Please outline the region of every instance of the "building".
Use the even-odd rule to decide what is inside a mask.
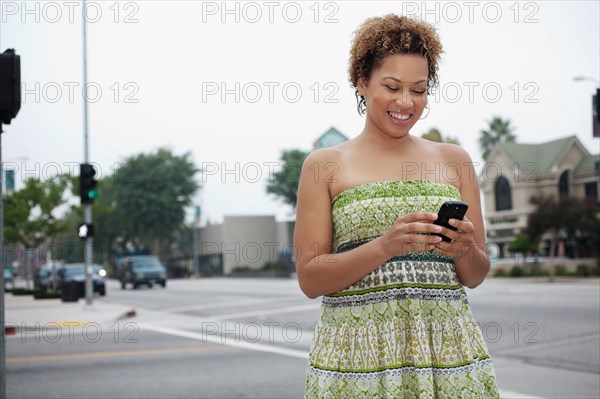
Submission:
[[[255,271],[264,269],[267,264],[274,262],[285,265],[292,272],[296,269],[293,260],[293,234],[295,225],[294,221],[276,222],[275,216],[271,215],[263,216],[225,216],[222,224],[210,225],[196,229],[195,240],[196,249],[199,259],[199,276],[213,276],[228,275],[241,271]],[[349,139],[332,126],[313,143],[313,149],[329,147],[346,141]]]
[[[325,148],[337,145],[349,140],[348,138],[334,127],[332,127],[321,135],[313,144],[313,149]]]
[[[591,155],[575,136],[568,137],[539,144],[500,143],[491,152],[479,178],[483,196],[488,246],[497,247],[499,257],[508,257],[507,247],[527,225],[528,214],[535,208],[529,202],[531,197],[535,195],[553,196],[558,197],[569,196],[599,200],[598,194],[600,187],[600,154]],[[549,243],[544,236],[539,251],[546,256],[549,251]]]
[[[262,216],[225,216],[222,224],[210,225],[198,229],[196,243],[199,256],[199,276],[210,276],[229,275],[237,271],[254,271],[263,269],[270,262],[282,262],[292,271],[294,266],[291,260],[293,253],[293,239],[294,221],[276,222],[274,215]]]

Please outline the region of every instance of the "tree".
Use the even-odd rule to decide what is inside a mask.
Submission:
[[[591,256],[597,258],[600,266],[600,201],[589,199],[578,199],[575,205],[575,210],[579,217],[575,224],[575,234],[581,236],[591,250]]]
[[[124,245],[131,241],[139,246],[147,246],[166,263],[170,243],[177,232],[184,227],[185,217],[185,208],[191,204],[192,195],[200,188],[194,177],[200,171],[190,159],[190,153],[175,157],[169,150],[162,148],[155,153],[135,155],[125,160],[124,165],[105,181],[100,184],[100,199],[97,204],[97,231],[107,231],[102,240],[106,245],[119,239]]]
[[[528,217],[526,232],[533,242],[538,242],[545,233],[550,233],[550,247],[549,256],[552,265],[556,256],[556,249],[558,241],[561,237],[572,237],[580,235],[594,251],[596,244],[600,243],[600,205],[598,201],[569,197],[558,200],[551,196],[538,195],[531,198],[529,202],[535,205],[535,209]],[[553,276],[553,270],[551,266],[551,279]]]
[[[509,119],[504,120],[500,117],[495,116],[489,123],[489,128],[486,130],[481,130],[480,133],[479,143],[482,151],[482,156],[484,160],[487,160],[488,156],[495,145],[502,142],[515,142],[516,137],[513,133],[514,129],[511,125],[511,123]]]
[[[528,254],[537,253],[538,249],[538,246],[535,242],[531,241],[529,237],[525,234],[520,234],[508,245],[508,251],[514,253],[518,253],[522,254],[522,261],[525,262],[525,258]]]
[[[64,231],[66,227],[56,215],[57,211],[66,201],[65,195],[70,181],[68,175],[57,175],[51,179],[43,181],[35,178],[29,178],[22,189],[3,199],[5,212],[5,239],[7,243],[22,244],[27,250],[28,256],[26,260],[25,277],[29,287],[29,283],[32,260],[31,255],[32,251],[44,244],[49,244],[58,233]]]
[[[440,131],[436,128],[431,128],[428,132],[424,133],[423,133],[421,137],[428,140],[440,143],[449,143],[453,144],[460,145],[459,140],[455,138],[449,136],[443,137]]]
[[[508,249],[509,251],[515,253],[520,253],[524,254],[533,253],[537,252],[538,248],[537,244],[531,241],[527,235],[523,234],[520,234],[509,244]]]
[[[273,177],[267,186],[267,193],[275,195],[280,198],[286,203],[290,205],[295,209],[297,204],[297,191],[299,182],[301,167],[309,153],[298,149],[284,150],[281,156],[282,166],[279,170],[273,173]]]

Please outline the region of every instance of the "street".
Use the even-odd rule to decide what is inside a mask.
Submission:
[[[7,393],[10,398],[266,398],[301,398],[312,329],[318,319],[320,299],[308,300],[300,291],[295,279],[215,279],[169,280],[166,290],[159,287],[121,290],[116,281],[109,281],[107,296],[94,301],[132,306],[136,311],[136,317],[99,325],[83,320],[78,328],[62,325],[58,328],[21,331],[7,338]],[[475,290],[468,290],[470,303],[491,351],[503,397],[596,398],[600,396],[600,293],[598,279],[562,279],[550,284],[544,279],[505,279],[491,278]]]

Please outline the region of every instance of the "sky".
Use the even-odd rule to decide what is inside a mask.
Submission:
[[[481,152],[478,146],[479,133],[495,115],[511,120],[518,142],[535,144],[575,134],[591,153],[599,153],[599,139],[592,137],[591,99],[600,78],[600,1],[487,2],[361,1],[254,1],[100,1],[83,3],[74,1],[0,1],[0,51],[13,47],[21,57],[22,105],[19,113],[2,135],[2,155],[5,165],[15,169],[17,190],[28,176],[49,180],[57,173],[79,174],[77,164],[84,160],[83,95],[83,14],[87,23],[89,138],[89,160],[97,165],[101,176],[113,173],[128,157],[166,147],[178,155],[189,152],[195,164],[206,172],[195,176],[201,187],[192,203],[202,207],[202,224],[221,222],[226,215],[275,215],[279,221],[293,217],[293,209],[265,191],[267,182],[279,165],[281,151],[291,149],[312,150],[312,143],[332,126],[351,138],[360,134],[365,119],[357,114],[353,89],[348,82],[347,69],[352,33],[366,18],[391,13],[414,16],[432,23],[438,30],[445,52],[439,72],[440,88],[429,100],[431,111],[410,133],[419,136],[433,127],[458,139],[481,171]],[[575,83],[574,76],[584,76],[592,79]]]

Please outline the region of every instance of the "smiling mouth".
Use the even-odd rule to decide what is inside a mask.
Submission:
[[[393,118],[399,121],[406,121],[412,117],[412,114],[405,114],[388,111],[388,114]]]

